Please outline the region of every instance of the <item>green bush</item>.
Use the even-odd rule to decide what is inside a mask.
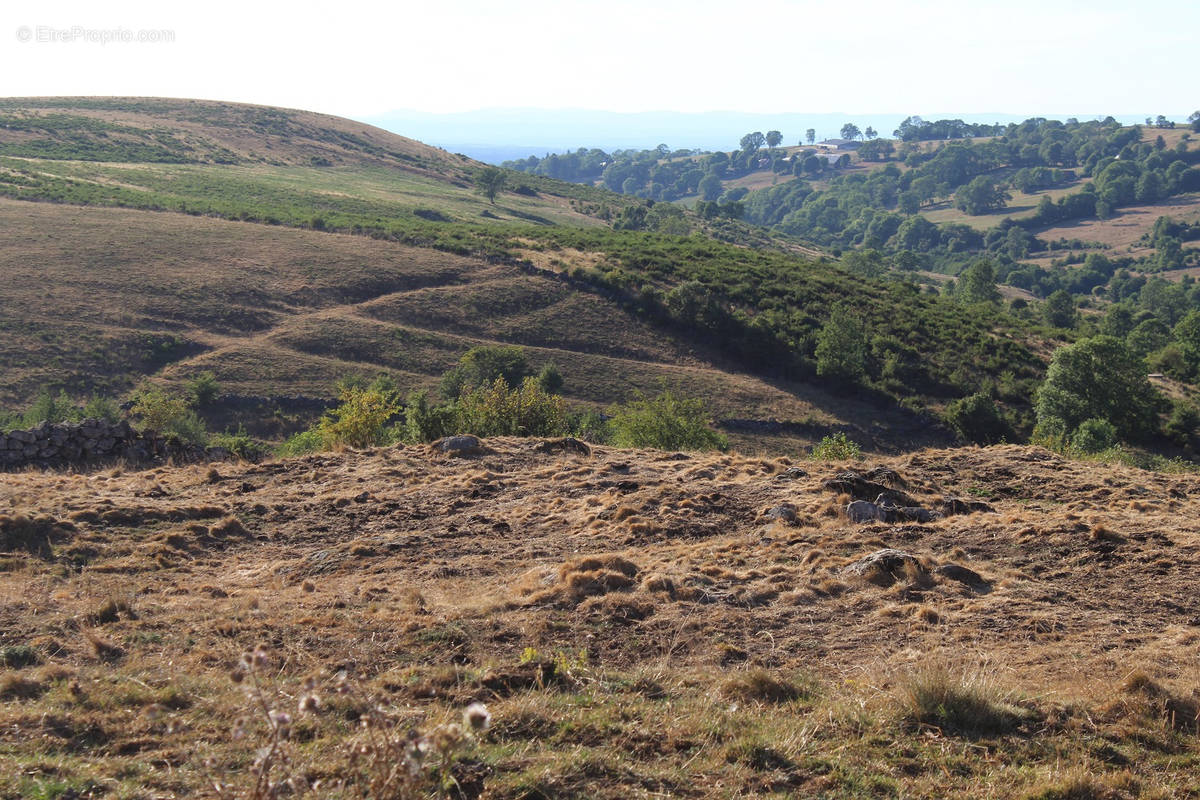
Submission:
[[[203,445],[207,443],[208,433],[204,422],[189,406],[188,400],[181,396],[166,391],[158,387],[146,386],[135,393],[131,412],[142,420],[144,428],[175,437],[188,444]]]
[[[382,445],[394,440],[395,435],[388,427],[387,423],[400,412],[400,405],[393,392],[373,388],[361,389],[344,389],[340,395],[341,405],[327,412],[317,424],[316,429],[325,447],[343,446],[361,448]]]
[[[588,410],[576,415],[572,420],[570,426],[572,435],[585,441],[598,444],[604,444],[611,441],[612,433],[606,418],[595,410]]]
[[[848,438],[844,432],[839,432],[829,436],[825,436],[812,450],[811,457],[816,460],[829,461],[841,461],[856,460],[861,457],[861,447],[856,443]]]
[[[198,375],[187,384],[186,390],[191,400],[193,406],[200,408],[208,407],[214,403],[220,394],[220,387],[214,375],[210,370]]]
[[[293,435],[277,448],[277,454],[281,457],[293,457],[321,451],[325,449],[325,444],[319,432],[315,429],[311,429]]]
[[[564,398],[546,392],[540,387],[538,379],[527,376],[518,388],[510,389],[503,377],[497,377],[490,386],[480,387],[460,397],[457,404],[456,425],[458,433],[469,433],[481,436],[552,436],[565,434],[568,429],[568,418]]]
[[[448,400],[457,399],[464,391],[469,392],[483,386],[491,386],[497,378],[502,378],[508,387],[515,388],[531,372],[523,348],[516,346],[479,346],[470,349],[460,359],[456,366],[444,374],[440,387],[441,396]]]
[[[208,446],[225,448],[239,457],[248,461],[257,461],[267,454],[267,447],[261,442],[250,437],[240,425],[236,432],[227,431],[219,434],[213,434],[209,439]]]
[[[1095,418],[1082,422],[1071,436],[1071,444],[1078,451],[1087,454],[1094,454],[1102,452],[1114,446],[1117,442],[1117,432],[1115,427],[1106,420]]]
[[[978,393],[950,402],[943,416],[945,420],[958,434],[965,441],[981,444],[991,444],[1001,441],[1011,435],[1011,431],[991,396],[985,393]]]
[[[82,418],[97,419],[110,423],[117,423],[121,417],[120,407],[113,398],[97,395],[93,395],[83,407]]]
[[[56,423],[82,420],[81,410],[75,403],[63,390],[56,397],[46,391],[40,394],[26,411],[21,420],[21,427],[30,428],[42,422]]]
[[[667,450],[725,450],[729,447],[727,437],[709,426],[703,402],[694,398],[679,398],[667,390],[652,398],[638,397],[628,403],[610,408],[608,426],[611,431],[612,443],[619,447],[652,448]]]
[[[427,393],[414,391],[406,398],[405,418],[403,440],[412,443],[430,442],[456,433],[457,411],[453,403],[436,406],[430,404]]]

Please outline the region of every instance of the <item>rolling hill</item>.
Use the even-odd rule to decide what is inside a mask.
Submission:
[[[869,447],[945,442],[946,432],[910,410],[915,403],[937,408],[976,372],[1019,366],[1018,382],[1037,374],[1039,362],[1027,354],[1006,365],[960,364],[963,338],[981,348],[1025,336],[1008,321],[976,319],[950,303],[919,299],[893,287],[870,285],[813,261],[813,252],[736,223],[669,216],[691,237],[635,229],[658,212],[634,198],[537,177],[511,175],[508,188],[492,204],[472,188],[478,164],[366,126],[295,111],[192,101],[70,98],[6,100],[0,108],[10,121],[0,132],[0,215],[5,239],[0,268],[14,300],[0,312],[7,336],[0,399],[17,409],[43,391],[123,393],[147,375],[174,386],[210,369],[232,400],[258,398],[258,412],[215,417],[275,437],[300,424],[283,401],[272,414],[258,413],[274,399],[302,394],[330,398],[339,379],[390,372],[407,388],[427,387],[474,344],[512,343],[528,347],[535,362],[555,361],[567,376],[566,396],[581,406],[599,407],[665,385],[709,399],[714,415],[753,435],[756,446],[789,447],[843,426]],[[811,352],[831,294],[857,302],[885,334],[900,333],[888,308],[895,302],[916,303],[928,322],[901,334],[930,356],[928,385],[891,384],[892,389],[856,398],[814,377]],[[674,315],[670,293],[690,280],[703,284],[720,322]],[[895,403],[904,394],[927,395],[904,409]],[[781,302],[805,312],[776,317]]]

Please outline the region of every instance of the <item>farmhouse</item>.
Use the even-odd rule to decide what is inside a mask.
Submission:
[[[817,146],[829,149],[843,151],[851,151],[856,150],[862,145],[858,141],[847,139],[835,138],[833,139],[828,139],[818,143]]]

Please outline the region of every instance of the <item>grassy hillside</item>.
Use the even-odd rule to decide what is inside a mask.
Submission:
[[[606,297],[509,265],[365,237],[170,214],[9,201],[0,201],[0,267],[10,300],[0,310],[3,406],[22,407],[47,387],[81,397],[94,392],[120,395],[148,375],[178,387],[201,372],[213,371],[227,395],[333,397],[339,379],[391,373],[404,388],[429,388],[472,345],[502,343],[526,345],[535,364],[555,361],[567,377],[566,395],[576,403],[604,406],[639,390],[652,392],[663,383],[708,400],[717,417],[792,420],[814,425],[810,435],[819,438],[822,426],[855,425],[863,443],[889,443],[886,421],[901,421],[867,401],[847,401],[818,386],[762,379],[678,334],[650,324]],[[232,418],[269,435],[278,419]]]
[[[375,165],[449,176],[471,165],[470,160],[374,127],[346,119],[304,111],[222,102],[157,98],[52,98],[0,98],[0,154],[35,158],[119,162],[227,164],[266,164],[277,166]]]
[[[468,702],[486,703],[492,723],[448,765],[461,797],[520,798],[738,797],[1107,798],[1189,797],[1195,791],[1200,602],[1192,586],[1200,544],[1200,480],[1064,461],[1042,449],[1017,447],[919,452],[886,461],[848,464],[597,449],[589,456],[535,451],[528,440],[497,439],[483,457],[450,460],[422,446],[272,463],[78,475],[20,473],[0,482],[0,657],[0,798],[198,796],[215,780],[240,793],[269,734],[266,709],[288,714],[272,778],[322,782],[317,797],[358,797],[376,758],[392,766],[404,755],[379,743],[461,719]],[[822,483],[842,470],[878,467],[879,477],[931,508],[948,496],[986,500],[994,509],[919,524],[852,523],[843,514],[846,499]],[[895,567],[856,571],[856,562],[888,545],[910,554]],[[260,647],[251,675],[238,660]]]

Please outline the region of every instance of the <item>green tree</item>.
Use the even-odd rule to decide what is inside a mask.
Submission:
[[[1110,422],[1122,438],[1136,440],[1149,436],[1155,429],[1162,398],[1149,382],[1142,359],[1120,340],[1110,336],[1100,335],[1061,348],[1055,352],[1043,383],[1036,393],[1035,409],[1039,428],[1043,432],[1070,437],[1085,420],[1096,419]]]
[[[967,303],[1000,303],[1001,297],[996,285],[996,271],[995,264],[989,259],[977,259],[965,269],[959,277],[957,294],[960,299]]]
[[[818,334],[815,351],[818,375],[849,383],[857,382],[866,375],[866,364],[868,349],[868,340],[864,326],[860,318],[849,311],[845,306],[839,305],[833,309],[829,319]]]
[[[868,126],[863,132],[863,135],[868,139],[874,139],[877,137],[877,133],[873,127]]]
[[[1200,373],[1200,311],[1194,310],[1186,315],[1175,327],[1172,331],[1172,335],[1193,376]]]
[[[1067,290],[1061,289],[1052,293],[1047,299],[1043,308],[1046,320],[1050,324],[1059,328],[1073,328],[1078,320],[1078,314],[1073,296]]]
[[[1004,207],[1011,196],[1002,186],[989,177],[980,175],[955,193],[955,207],[971,215],[978,215],[986,212]]]
[[[494,206],[496,195],[504,189],[507,181],[504,170],[493,166],[481,168],[475,175],[475,186]]]
[[[810,146],[814,144],[816,136],[816,132],[814,128],[806,129],[805,138]]]
[[[713,202],[722,194],[722,184],[720,178],[712,173],[708,173],[705,177],[701,179],[698,186],[701,197],[705,202]]]
[[[766,133],[765,140],[767,145],[771,150],[778,146],[783,141],[783,136],[781,132],[777,130],[771,130]]]
[[[510,387],[515,387],[531,372],[523,348],[516,346],[484,346],[473,347],[463,355],[455,366],[444,374],[440,386],[441,396],[452,401],[465,391],[471,391],[481,386],[490,385],[497,379],[501,379]]]
[[[859,138],[862,135],[860,129],[853,123],[847,122],[840,128],[841,138],[850,140]]]
[[[750,154],[754,153],[761,149],[766,140],[766,138],[762,132],[756,131],[745,135],[741,138],[740,143],[741,150]]]

